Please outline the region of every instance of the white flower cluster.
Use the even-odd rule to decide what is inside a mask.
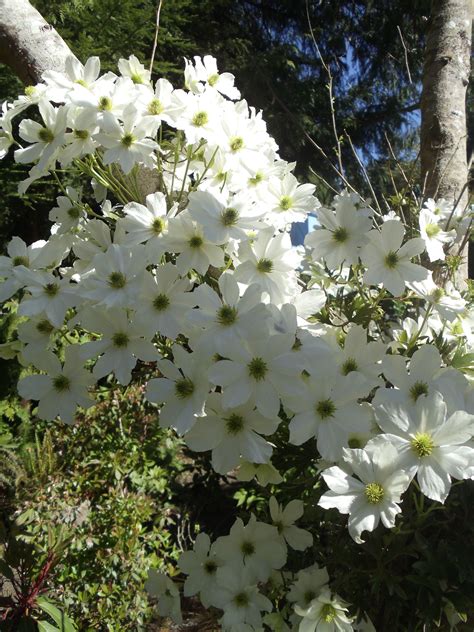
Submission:
[[[52,72],[1,112],[0,156],[14,144],[16,161],[34,164],[20,190],[51,173],[63,190],[51,212],[51,237],[28,246],[16,236],[8,245],[8,256],[0,257],[0,301],[18,297],[19,341],[2,352],[17,355],[29,372],[17,385],[22,398],[38,401],[38,417],[73,422],[77,407],[91,407],[94,383],[111,374],[120,385],[128,385],[140,366],[147,365],[146,399],[159,406],[159,425],[176,431],[193,451],[210,451],[214,470],[223,475],[236,469],[238,479],[277,483],[282,479],[271,463],[276,430],[288,425],[290,443],[299,445],[311,440],[328,490],[318,503],[349,515],[349,533],[357,541],[380,522],[393,528],[402,495],[415,476],[422,494],[444,503],[453,479],[471,478],[474,473],[474,388],[462,372],[448,364],[464,354],[474,338],[466,301],[453,287],[438,288],[419,256],[426,250],[430,261],[444,258],[443,245],[456,242],[466,222],[444,203],[428,202],[420,212],[420,235],[406,240],[403,221],[382,219],[354,193],[338,194],[331,208],[320,208],[313,184],[299,184],[292,172],[294,165],[282,160],[261,116],[241,98],[230,73],[219,74],[213,57],[186,62],[185,89],[175,89],[165,78],[152,83],[149,72],[133,57],[119,62],[120,75],[100,73],[99,59],[92,58],[84,65],[69,59],[65,75]],[[293,525],[303,512],[302,502],[294,500],[283,510],[273,497],[269,505],[273,524],[238,519],[229,533],[212,544],[204,533],[180,559],[185,595],[199,594],[202,604],[222,609],[222,629],[238,632],[261,629],[263,613],[274,608],[261,589],[285,566],[288,545],[299,551],[311,545],[311,534]],[[346,604],[328,590],[326,571],[313,567],[301,571],[286,598],[294,607],[293,623],[301,632],[353,630]],[[153,573],[149,585],[160,594],[161,612],[179,618],[179,591],[170,579]],[[307,255],[292,247],[288,231],[293,222],[304,221],[309,213],[316,213],[319,227],[306,237]],[[18,139],[13,139],[12,120],[32,105],[38,106],[41,121],[22,119]],[[84,192],[62,183],[63,169],[71,169],[91,186]],[[391,310],[401,296],[410,314],[401,324]]]

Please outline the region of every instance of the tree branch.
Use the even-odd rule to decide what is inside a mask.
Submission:
[[[23,83],[29,85],[38,83],[46,70],[64,71],[66,58],[74,54],[54,28],[48,24],[36,9],[26,0],[0,0],[0,62],[10,66]]]

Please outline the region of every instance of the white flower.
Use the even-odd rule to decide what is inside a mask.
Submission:
[[[140,290],[144,272],[144,250],[143,246],[128,247],[115,244],[111,244],[106,251],[97,253],[93,260],[94,274],[87,277],[81,284],[81,292],[84,297],[93,300],[97,305],[101,305],[107,308],[124,307],[134,308]]]
[[[94,138],[105,148],[103,159],[104,164],[118,163],[125,174],[129,173],[137,162],[149,168],[155,167],[156,157],[154,151],[158,146],[156,142],[147,137],[151,132],[150,123],[141,117],[134,105],[129,105],[122,114],[123,125],[121,125],[115,116],[109,112],[105,112],[102,119],[101,130]]]
[[[325,567],[321,568],[316,564],[297,572],[297,580],[292,584],[291,588],[287,594],[288,601],[295,603],[302,608],[307,607],[317,596],[321,589],[327,585],[329,581],[329,576]]]
[[[145,252],[150,263],[156,263],[166,249],[167,245],[165,237],[168,231],[168,219],[176,214],[174,207],[168,215],[167,210],[167,204],[165,195],[160,192],[150,194],[146,196],[146,206],[142,205],[137,202],[132,202],[124,206],[123,210],[125,217],[118,221],[118,226],[126,233],[122,241],[123,245],[134,245],[146,242],[146,248]]]
[[[205,402],[209,391],[209,383],[206,373],[207,366],[197,354],[190,354],[178,345],[174,345],[173,352],[175,364],[166,358],[158,362],[158,368],[165,377],[152,379],[148,382],[146,392],[147,399],[155,403],[165,403],[160,412],[160,425],[165,428],[172,427],[180,434],[187,432],[196,421],[196,417],[204,415]]]
[[[176,261],[176,267],[181,274],[186,274],[192,269],[204,275],[207,271],[210,265],[219,268],[224,265],[224,253],[221,247],[220,247],[205,237],[202,227],[192,221],[191,217],[185,212],[181,212],[173,221],[169,226],[169,230],[166,242],[168,250],[173,252],[180,253]]]
[[[307,184],[299,185],[295,176],[291,173],[288,173],[281,178],[270,178],[268,186],[262,193],[261,198],[267,209],[267,222],[278,228],[282,228],[294,222],[301,222],[306,220],[307,214],[319,207],[319,202],[313,195],[316,187],[311,184]]]
[[[102,312],[96,309],[89,309],[80,319],[81,325],[90,331],[102,334],[102,338],[81,345],[80,352],[82,359],[88,359],[100,355],[93,370],[94,378],[99,379],[113,372],[120,384],[126,385],[130,382],[132,372],[138,359],[146,361],[155,361],[159,358],[153,343],[143,337],[143,331],[139,324],[130,321],[125,311],[121,310]]]
[[[209,55],[202,57],[194,56],[195,66],[195,75],[197,80],[206,83],[208,87],[212,88],[231,99],[235,100],[240,98],[240,92],[234,85],[234,76],[230,73],[226,72],[221,74],[218,71],[216,59]],[[190,63],[186,59],[188,72],[190,72]]]
[[[59,262],[61,258],[51,242],[47,242],[43,240],[39,240],[28,246],[23,240],[18,237],[13,237],[8,244],[7,249],[8,256],[0,256],[0,276],[4,278],[0,286],[0,301],[2,302],[8,299],[19,289],[30,281],[30,277],[26,278],[21,273],[20,267],[24,267],[30,269],[34,269],[44,268]],[[17,270],[20,270],[20,275],[15,274]]]
[[[330,490],[321,496],[318,504],[325,509],[337,508],[340,513],[349,514],[348,528],[350,536],[358,543],[362,543],[361,535],[363,531],[373,531],[382,519],[384,527],[391,528],[395,525],[395,516],[401,512],[399,505],[402,493],[406,490],[410,482],[410,478],[406,472],[400,470],[397,451],[389,442],[370,453],[364,450],[356,449],[343,449],[344,459],[351,467],[358,480],[337,466],[325,470],[322,475]]]
[[[119,59],[118,64],[119,71],[123,76],[130,77],[134,84],[146,84],[150,83],[150,71],[143,66],[135,55],[131,55],[128,59]]]
[[[32,120],[28,119],[23,120],[20,124],[19,133],[23,139],[32,144],[26,148],[15,150],[15,160],[20,163],[28,163],[33,162],[39,159],[38,168],[41,172],[46,169],[55,161],[58,150],[64,142],[66,127],[67,107],[62,106],[58,108],[54,108],[48,101],[42,100],[38,105],[40,113],[44,122],[44,125]]]
[[[420,396],[425,396],[435,391],[439,391],[443,396],[450,412],[462,408],[462,402],[463,392],[466,386],[466,379],[462,373],[451,367],[445,368],[441,367],[441,355],[434,345],[425,344],[413,354],[410,360],[410,371],[407,372],[406,357],[398,355],[386,355],[382,361],[383,372],[386,378],[395,388],[379,388],[375,396],[373,404],[382,404],[389,401],[404,403],[406,401],[413,403],[417,401]]]
[[[276,304],[281,304],[298,292],[295,271],[301,259],[300,255],[291,246],[291,241],[288,233],[281,233],[274,236],[272,228],[259,231],[257,238],[252,242],[248,241],[241,243],[239,249],[239,265],[235,268],[234,276],[237,281],[249,285],[253,283],[257,284],[262,290],[268,294],[270,301]]]
[[[271,336],[262,340],[253,340],[243,341],[233,340],[229,341],[226,347],[226,358],[214,364],[209,370],[209,376],[212,383],[223,387],[223,404],[225,408],[231,408],[244,404],[249,401],[255,402],[257,409],[265,416],[271,419],[277,417],[280,406],[280,394],[292,394],[298,396],[302,389],[298,377],[302,370],[297,356],[293,355],[291,351],[294,341],[294,336],[290,334],[280,334]]]
[[[63,234],[77,229],[85,223],[86,215],[80,200],[80,192],[72,187],[66,187],[66,196],[58,196],[56,201],[59,206],[52,208],[49,214],[49,219],[56,223],[52,228],[55,234]]]
[[[456,231],[452,230],[448,232],[443,231],[438,222],[441,218],[436,216],[426,208],[420,210],[419,223],[420,233],[421,237],[425,242],[426,251],[431,262],[441,260],[445,261],[445,253],[443,249],[444,245],[453,242],[456,237]]]
[[[75,347],[68,347],[66,351],[66,355],[64,364],[52,353],[47,351],[37,355],[35,350],[34,358],[28,357],[29,361],[34,361],[36,367],[43,371],[47,374],[29,375],[21,379],[18,384],[18,391],[21,397],[30,400],[39,400],[37,414],[41,419],[52,420],[59,416],[65,423],[72,423],[78,405],[87,408],[92,405],[93,401],[88,395],[87,389],[94,381],[89,371],[85,370],[78,360],[77,353]]]
[[[378,423],[386,434],[380,435],[369,442],[367,449],[379,450],[388,441],[398,451],[399,467],[409,473],[412,478],[416,475],[422,492],[431,499],[444,502],[451,488],[451,477],[461,479],[469,477],[469,468],[474,467],[474,448],[464,444],[468,442],[474,434],[474,416],[460,410],[447,417],[446,405],[439,393],[435,392],[427,397],[420,397],[413,406],[405,406],[397,402],[386,402],[376,408]]]
[[[0,159],[3,159],[7,154],[11,145],[13,144],[14,140],[12,133],[12,120],[14,115],[13,112],[7,110],[6,103],[2,104],[2,115],[0,119]]]
[[[174,622],[178,624],[182,623],[182,617],[179,590],[172,580],[164,574],[153,569],[148,570],[148,577],[145,583],[145,588],[149,594],[158,598],[158,613],[164,617],[170,617]]]
[[[350,632],[354,629],[352,625],[353,619],[347,616],[347,604],[336,595],[332,596],[329,588],[323,587],[319,595],[313,599],[309,605],[305,607],[295,606],[295,613],[304,618],[302,619],[297,632]]]
[[[176,122],[176,126],[180,129],[184,130],[187,142],[191,144],[198,142],[202,139],[212,141],[216,133],[216,126],[220,118],[223,107],[224,100],[216,91],[208,90],[201,94],[197,95],[190,93],[185,94],[181,99],[183,103],[184,108]]]
[[[94,153],[97,146],[94,136],[98,129],[96,112],[87,109],[83,110],[79,108],[70,108],[68,115],[69,126],[72,126],[72,131],[65,134],[65,140],[66,146],[62,148],[58,158],[62,166],[67,166],[75,159]]]
[[[408,284],[408,287],[414,291],[417,296],[429,302],[439,314],[441,318],[446,319],[452,322],[460,314],[466,310],[466,302],[455,288],[446,284],[444,288],[437,286],[432,279],[432,273],[430,272],[425,280],[420,282],[413,282]]]
[[[18,279],[26,286],[25,288],[28,293],[22,300],[18,309],[19,314],[25,316],[33,316],[44,314],[49,321],[56,327],[60,327],[63,323],[66,313],[69,308],[78,304],[80,300],[75,290],[74,286],[65,279],[61,279],[48,272],[34,272],[20,265],[15,272]]]
[[[223,632],[233,632],[239,630],[251,631],[260,628],[262,623],[261,611],[271,611],[272,605],[268,599],[260,593],[251,573],[245,569],[237,573],[234,568],[224,567],[217,570],[217,579],[219,586],[215,596],[215,604],[224,612],[223,617],[218,621],[221,623]]]
[[[207,285],[203,284],[196,288],[192,295],[197,309],[190,311],[187,316],[188,322],[198,328],[190,337],[190,346],[195,350],[206,355],[217,353],[225,356],[228,342],[268,336],[268,323],[269,313],[266,307],[261,301],[261,289],[256,285],[249,286],[240,298],[238,285],[233,275],[228,272],[220,276],[218,283],[221,297]]]
[[[253,404],[246,404],[235,408],[227,409],[222,408],[222,395],[218,393],[210,393],[206,405],[206,415],[199,418],[191,429],[184,437],[187,444],[192,450],[199,451],[212,450],[212,465],[215,471],[225,475],[238,465],[241,456],[255,463],[268,463],[272,453],[272,446],[259,435],[273,435],[279,424],[279,418],[269,420],[255,410]]]
[[[65,60],[65,66],[64,73],[52,70],[48,70],[43,74],[43,78],[47,85],[47,92],[48,96],[52,101],[59,102],[64,101],[69,91],[77,85],[90,89],[98,78],[100,70],[100,59],[97,57],[90,57],[83,66],[75,56],[71,55]]]
[[[188,278],[181,278],[176,267],[169,262],[157,267],[154,273],[147,272],[139,296],[140,306],[135,316],[136,323],[150,336],[157,334],[174,339],[183,331],[191,308],[196,304],[196,296],[188,291],[192,288],[192,284]]]
[[[232,527],[228,536],[219,537],[214,544],[214,551],[228,566],[238,568],[243,565],[251,573],[251,577],[263,582],[267,580],[272,570],[281,568],[285,564],[287,555],[286,547],[279,536],[276,527],[257,521],[253,513],[246,526],[239,517]]]
[[[304,391],[296,397],[285,397],[285,405],[295,413],[290,422],[290,442],[298,446],[312,438],[316,438],[319,454],[329,461],[338,461],[342,455],[343,448],[349,446],[349,441],[354,434],[370,433],[372,414],[370,407],[367,403],[359,404],[358,399],[366,395],[370,389],[370,385],[362,375],[355,372],[345,376],[341,375],[335,365],[323,357],[317,369],[314,367],[310,376],[304,379]],[[316,357],[313,362],[319,362]]]
[[[420,238],[410,239],[402,246],[405,231],[401,222],[390,220],[383,224],[380,231],[372,230],[368,235],[370,243],[363,248],[361,255],[363,263],[368,267],[364,275],[364,283],[377,285],[381,284],[396,297],[404,293],[406,282],[421,281],[427,277],[427,269],[411,262],[412,257],[420,254],[425,248],[424,241]]]
[[[313,544],[313,538],[311,533],[294,525],[294,522],[300,518],[304,512],[304,506],[302,501],[298,500],[293,500],[288,503],[284,509],[277,501],[273,495],[269,501],[270,514],[274,525],[277,529],[279,534],[287,543],[292,548],[301,552]]]
[[[219,586],[216,573],[219,567],[222,567],[223,563],[215,553],[208,535],[204,533],[199,533],[196,538],[192,551],[184,551],[180,556],[178,562],[180,570],[188,576],[185,581],[184,586],[184,596],[190,596],[199,593],[199,597],[203,605],[207,607],[214,603]]]
[[[351,197],[347,195],[342,195],[337,197],[334,211],[324,208],[319,208],[316,212],[322,227],[308,234],[305,239],[305,245],[313,250],[312,255],[314,259],[323,258],[329,268],[336,269],[343,264],[349,265],[358,263],[361,248],[368,242],[367,235],[372,225],[372,221],[365,211],[357,209]]]
[[[205,191],[190,192],[188,209],[190,216],[203,227],[204,235],[212,242],[218,244],[225,244],[231,239],[242,241],[248,239],[246,230],[258,228],[258,219],[262,217],[263,211],[256,206],[249,204],[248,198],[240,196],[229,198]]]

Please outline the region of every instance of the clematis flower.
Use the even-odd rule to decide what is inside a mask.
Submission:
[[[273,524],[277,527],[278,532],[291,548],[300,551],[304,550],[313,544],[313,538],[310,532],[295,526],[295,522],[302,517],[304,510],[303,502],[299,500],[291,500],[284,509],[279,503],[273,495],[269,501],[269,508]]]
[[[376,285],[381,284],[395,296],[399,296],[403,293],[408,282],[421,281],[427,277],[427,269],[411,262],[412,258],[422,253],[425,248],[424,240],[420,238],[409,239],[403,246],[402,243],[405,232],[403,225],[397,219],[384,222],[380,230],[373,230],[369,232],[368,237],[370,243],[363,248],[361,255],[362,260],[367,269],[364,275],[364,283]]]
[[[474,416],[460,409],[447,418],[447,408],[440,393],[435,392],[428,396],[419,398],[413,406],[405,406],[397,402],[386,402],[376,407],[377,420],[385,433],[374,438],[367,444],[367,449],[374,450],[384,449],[386,443],[391,444],[398,451],[399,468],[409,473],[411,478],[416,477],[422,493],[433,500],[444,502],[450,491],[452,478],[461,480],[470,476],[469,469],[474,467],[474,447],[467,445],[474,433]]]
[[[336,508],[340,513],[349,514],[348,528],[350,536],[358,543],[362,543],[361,534],[365,531],[373,531],[381,521],[385,527],[392,528],[395,524],[395,518],[401,511],[399,505],[403,492],[407,489],[411,479],[408,474],[399,467],[397,450],[389,442],[370,453],[360,449],[343,449],[343,460],[351,467],[357,479],[350,475],[339,467],[335,466],[323,471],[322,476],[330,490],[321,496],[318,504],[325,509]]]

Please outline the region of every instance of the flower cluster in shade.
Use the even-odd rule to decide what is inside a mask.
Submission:
[[[157,406],[160,426],[174,429],[194,452],[210,452],[214,471],[277,486],[282,477],[272,464],[275,432],[287,424],[291,445],[310,443],[327,490],[318,503],[348,515],[348,532],[356,542],[379,525],[394,528],[403,495],[415,478],[423,495],[442,504],[448,496],[452,481],[474,477],[474,388],[464,373],[450,364],[473,344],[472,322],[465,298],[452,285],[438,286],[426,264],[442,260],[462,241],[469,219],[447,200],[420,203],[417,232],[392,213],[385,217],[354,193],[341,192],[327,209],[318,204],[314,184],[300,184],[269,134],[261,114],[241,99],[232,75],[218,72],[216,60],[207,56],[186,62],[183,90],[160,78],[156,82],[134,56],[119,62],[119,74],[101,72],[97,57],[84,64],[69,59],[65,74],[49,71],[41,82],[1,109],[0,157],[14,149],[15,161],[32,166],[20,192],[42,178],[54,176],[63,190],[50,214],[50,239],[28,245],[15,236],[0,260],[0,301],[18,300],[18,340],[1,347],[2,356],[16,356],[28,370],[17,385],[21,397],[37,402],[38,418],[72,423],[78,410],[93,406],[95,385],[106,378],[126,387],[146,366],[145,398]],[[291,614],[287,620],[266,595],[263,587],[282,578],[289,548],[303,550],[312,545],[312,534],[293,523],[303,516],[303,503],[295,498],[284,509],[272,495],[269,508],[270,523],[237,520],[229,534],[213,542],[203,533],[179,561],[186,596],[198,595],[203,605],[222,610],[221,629],[233,632],[260,630],[264,621],[275,629],[328,632],[357,629],[346,603],[331,591],[327,571],[315,565],[292,574],[287,598]],[[179,589],[165,574],[151,572],[147,587],[159,597],[160,613],[180,620]],[[317,217],[317,228],[306,236],[305,248],[293,248],[288,232],[293,223],[305,221],[310,213]],[[394,310],[379,318],[382,305],[396,305],[399,300],[410,310],[402,323]],[[68,187],[62,175],[70,169],[84,187]],[[24,117],[33,105],[40,111],[36,121]],[[12,122],[22,112],[16,139]]]

